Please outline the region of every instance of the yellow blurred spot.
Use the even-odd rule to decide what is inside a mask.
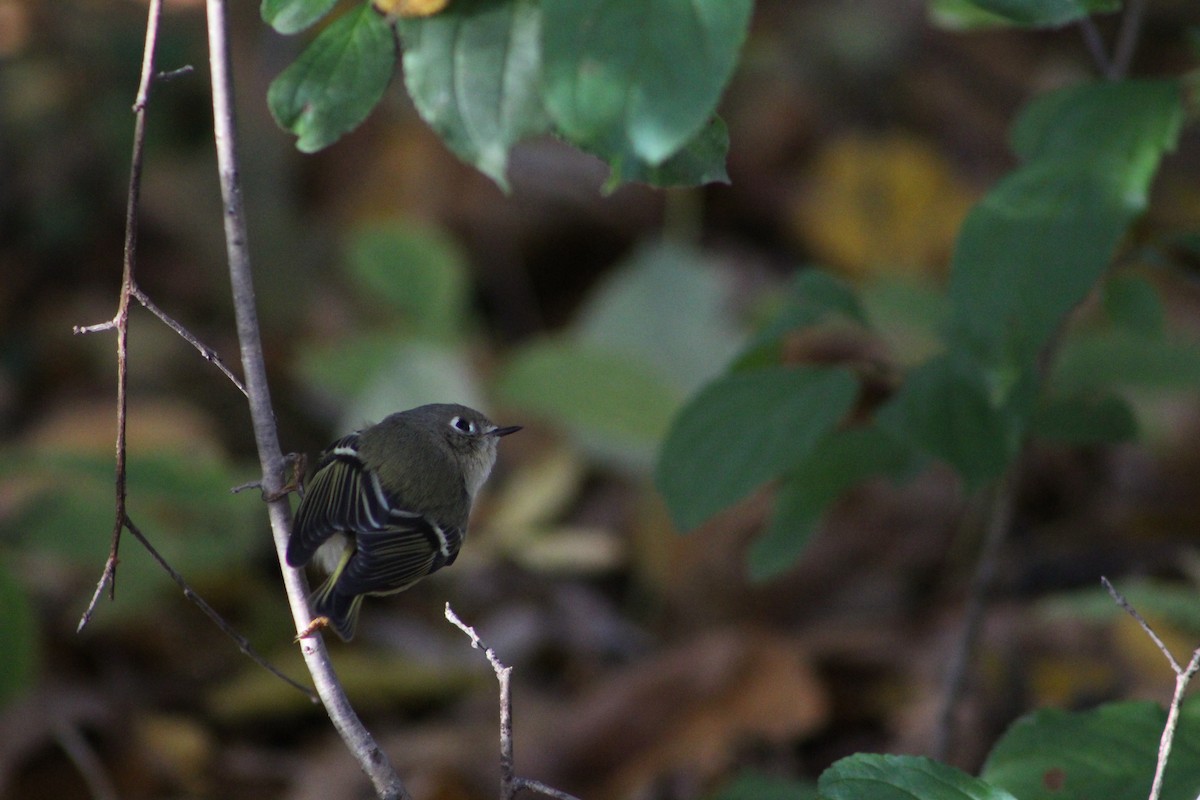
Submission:
[[[878,136],[855,134],[835,140],[817,157],[791,210],[792,230],[817,259],[855,279],[892,275],[944,275],[957,233],[975,195],[927,142],[911,135],[894,133]]]
[[[379,11],[386,14],[401,17],[425,17],[439,13],[449,4],[449,0],[373,0],[374,7]]]

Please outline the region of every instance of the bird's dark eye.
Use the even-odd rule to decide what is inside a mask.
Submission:
[[[475,434],[477,429],[475,423],[460,416],[455,416],[450,420],[450,425],[458,431],[467,434]]]

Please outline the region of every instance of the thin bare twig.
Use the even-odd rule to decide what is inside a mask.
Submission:
[[[123,255],[123,274],[118,310],[111,322],[83,329],[84,331],[117,329],[117,420],[115,480],[115,510],[108,557],[94,596],[81,617],[78,629],[82,629],[90,619],[106,585],[111,599],[115,597],[116,571],[119,560],[120,540],[126,518],[127,483],[126,460],[127,367],[129,300],[134,283],[140,203],[140,192],[146,130],[146,108],[153,84],[157,40],[163,0],[152,0],[149,4],[142,66],[137,95],[134,105],[135,122],[127,200]]]
[[[74,725],[64,720],[56,720],[53,725],[55,739],[79,772],[87,786],[93,800],[119,800],[119,794],[104,768],[102,761],[86,739]]]
[[[942,695],[933,754],[936,759],[943,761],[947,759],[955,727],[954,715],[964,689],[971,659],[981,630],[988,597],[994,578],[1000,550],[1011,526],[1012,510],[1012,477],[1011,468],[990,489],[986,497],[987,519],[983,547],[969,591],[961,635],[951,658]]]
[[[1104,40],[1099,28],[1091,16],[1083,16],[1079,22],[1079,29],[1085,44],[1099,73],[1107,78],[1112,78],[1113,64],[1108,55]]]
[[[1145,0],[1127,0],[1115,43],[1110,75],[1110,79],[1124,79],[1128,74],[1131,66],[1140,32],[1145,9]]]
[[[206,6],[216,150],[224,213],[226,251],[243,369],[256,446],[262,472],[262,481],[277,555],[297,634],[307,628],[313,617],[307,601],[308,588],[303,572],[286,564],[286,550],[291,527],[291,510],[286,495],[282,493],[284,462],[275,425],[258,322],[240,181],[226,7],[224,0],[206,0]],[[371,781],[378,796],[390,800],[409,800],[410,795],[386,756],[354,712],[331,665],[321,636],[315,635],[302,638],[299,645],[317,691],[339,735]]]
[[[499,684],[500,720],[500,741],[501,745],[500,762],[501,773],[500,800],[512,800],[520,790],[529,790],[561,800],[579,800],[574,796],[535,780],[516,777],[515,772],[511,702],[511,668],[503,664],[492,649],[484,644],[474,629],[463,622],[447,603],[445,607],[445,618],[470,637],[472,647],[483,652],[496,675]]]
[[[167,314],[150,299],[138,286],[134,285],[131,290],[132,295],[144,307],[158,318],[178,335],[194,347],[204,359],[213,364],[240,390],[243,395],[247,395],[246,387],[240,379],[234,375],[214,349],[204,344],[186,328]]]
[[[1200,648],[1194,650],[1186,667],[1182,667],[1160,638],[1145,619],[1113,585],[1106,577],[1101,577],[1101,582],[1115,602],[1131,616],[1164,654],[1176,675],[1175,687],[1160,742],[1156,768],[1148,800],[1159,800],[1161,795],[1166,766],[1172,747],[1177,728],[1182,703],[1189,684],[1200,669]]]
[[[269,672],[306,695],[314,704],[320,699],[312,690],[283,673],[256,650],[246,638],[239,633],[197,593],[190,586],[182,576],[161,555],[131,519],[126,519],[126,526],[129,531],[181,589],[186,597],[196,604],[209,619],[238,646],[239,650]]]
[[[146,132],[146,113],[155,80],[172,78],[191,72],[190,66],[164,74],[155,74],[155,56],[162,4],[161,0],[152,0],[149,7],[141,75],[134,105],[135,125],[127,199],[121,292],[117,312],[113,319],[99,324],[74,327],[75,334],[88,334],[116,329],[117,335],[117,423],[115,481],[116,503],[109,554],[93,595],[79,621],[77,631],[81,631],[91,619],[106,588],[114,598],[121,534],[128,529],[197,606],[224,632],[234,640],[239,649],[262,667],[315,700],[313,692],[282,673],[264,658],[188,585],[179,573],[154,549],[129,516],[127,498],[127,443],[126,430],[128,386],[128,327],[130,299],[134,298],[199,350],[204,357],[217,364],[233,382],[245,391],[212,350],[204,345],[180,324],[161,311],[137,286],[135,277],[140,208],[140,194]]]
[[[1102,584],[1116,603],[1134,619],[1164,655],[1176,674],[1182,673],[1183,669],[1165,644],[1141,614],[1122,594],[1117,591],[1113,585],[1107,578],[1102,576],[1101,580]]]

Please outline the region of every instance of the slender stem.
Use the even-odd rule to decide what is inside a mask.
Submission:
[[[1127,0],[1115,46],[1110,74],[1111,79],[1122,79],[1128,75],[1134,55],[1140,31],[1145,9],[1145,0]]]
[[[319,699],[315,693],[282,672],[259,653],[245,637],[240,634],[204,600],[153,546],[132,519],[126,519],[126,526],[129,531],[181,589],[186,597],[196,604],[205,615],[223,632],[234,641],[242,652],[265,669],[289,685],[307,695],[312,702],[316,703]]]
[[[226,247],[242,362],[257,450],[263,475],[262,487],[266,496],[277,497],[282,487],[283,460],[275,425],[258,322],[240,183],[230,57],[228,49],[227,13],[224,0],[206,0],[216,148],[224,211]],[[409,800],[409,794],[387,758],[354,712],[333,670],[320,635],[301,638],[300,647],[318,693],[338,733],[370,779],[379,798]],[[286,496],[268,502],[268,513],[285,586],[297,632],[307,628],[312,617],[307,601],[307,585],[302,572],[287,565],[285,556],[291,521],[290,505]]]
[[[119,800],[119,795],[105,770],[101,760],[88,741],[72,723],[59,719],[53,723],[54,737],[87,784],[93,800]]]
[[[1089,16],[1084,16],[1079,23],[1079,28],[1085,44],[1099,72],[1107,78],[1112,78],[1113,64],[1107,53],[1107,49],[1099,29],[1094,20]]]
[[[1137,610],[1113,585],[1106,577],[1102,577],[1101,582],[1115,602],[1134,619],[1164,655],[1176,675],[1175,687],[1160,742],[1156,768],[1148,800],[1159,800],[1161,795],[1166,766],[1169,758],[1177,728],[1181,706],[1189,684],[1200,669],[1200,647],[1193,652],[1187,667],[1182,667],[1161,639],[1146,620]]]
[[[462,621],[447,602],[444,613],[445,618],[469,637],[473,648],[481,650],[492,667],[499,683],[500,721],[500,769],[501,773],[500,790],[500,800],[512,800],[520,790],[529,790],[561,800],[578,800],[574,796],[535,780],[517,777],[515,773],[515,759],[514,755],[511,692],[511,678],[512,668],[505,665],[500,661],[494,650],[486,646],[473,628]]]
[[[943,761],[947,759],[955,727],[954,715],[965,686],[970,663],[982,626],[989,593],[994,579],[1000,550],[1011,526],[1012,508],[1012,477],[1011,470],[1000,478],[990,489],[986,497],[988,515],[982,552],[969,591],[962,633],[951,659],[941,700],[938,728],[933,750],[934,757]]]

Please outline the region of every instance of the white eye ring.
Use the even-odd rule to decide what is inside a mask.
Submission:
[[[475,434],[477,431],[477,427],[474,421],[467,420],[460,416],[454,416],[450,421],[450,426],[460,433],[469,434]]]

